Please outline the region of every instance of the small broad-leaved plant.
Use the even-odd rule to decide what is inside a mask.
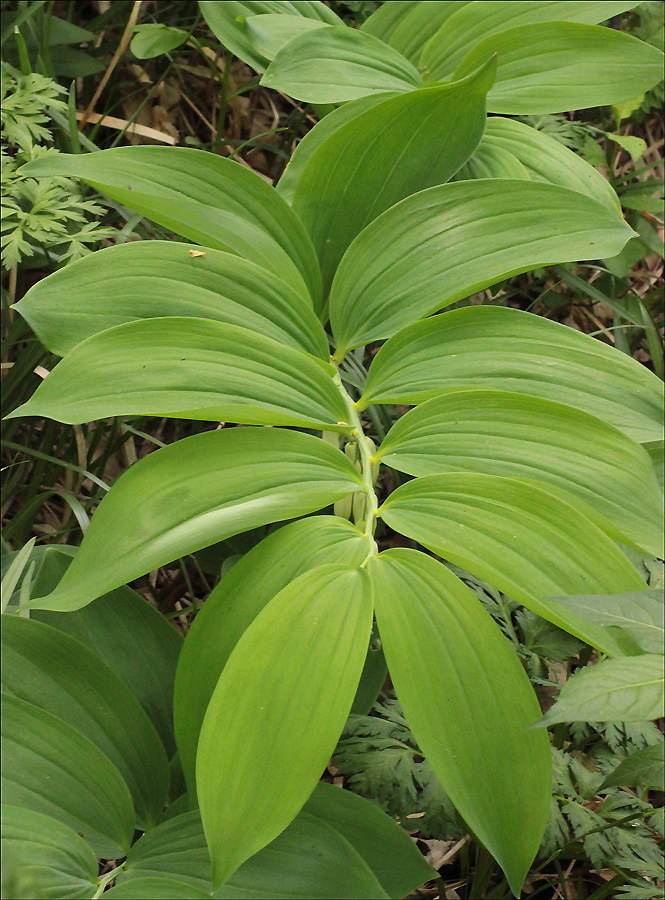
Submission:
[[[23,604],[26,610],[75,611],[158,566],[257,526],[289,520],[245,555],[217,585],[186,635],[175,681],[175,735],[192,809],[199,807],[216,890],[303,815],[367,676],[363,673],[375,619],[392,680],[415,740],[469,828],[500,863],[516,896],[542,839],[550,801],[550,749],[536,698],[515,652],[473,594],[437,556],[482,579],[530,610],[622,662],[622,677],[638,685],[659,663],[629,632],[565,597],[641,592],[647,586],[619,545],[661,556],[662,497],[650,458],[663,434],[660,380],[631,358],[562,325],[507,307],[471,306],[433,314],[511,275],[556,263],[614,257],[634,234],[621,217],[617,198],[596,170],[543,134],[499,114],[544,113],[613,102],[638,94],[658,80],[656,50],[595,23],[635,3],[519,3],[476,3],[386,4],[360,30],[304,24],[290,11],[308,9],[332,26],[330,10],[318,3],[201,3],[210,23],[266,7],[271,23],[241,24],[247,48],[228,44],[240,56],[285,36],[263,80],[306,101],[344,104],[325,117],[301,143],[276,190],[235,162],[197,150],[153,147],[123,148],[29,163],[26,174],[72,175],[193,242],[134,242],[98,252],[40,281],[16,306],[48,349],[64,357],[15,416],[46,416],[69,424],[135,414],[226,423],[153,452],[122,475],[98,507],[79,550],[55,590]],[[379,521],[413,542],[414,549],[378,550],[374,533]],[[384,436],[373,425],[387,403],[413,406]],[[395,47],[399,26],[409,31],[429,79]],[[388,495],[382,466],[411,477]],[[360,348],[383,341],[365,374]],[[502,20],[488,37],[488,12]],[[409,15],[428,21],[421,35]],[[379,896],[366,886],[353,896]]]

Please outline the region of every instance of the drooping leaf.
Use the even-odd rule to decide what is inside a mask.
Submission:
[[[497,588],[542,617],[611,655],[621,655],[625,652],[620,630],[592,624],[561,604],[547,598],[584,591],[592,584],[603,586],[591,590],[606,593],[644,589],[645,585],[633,566],[609,538],[573,507],[533,484],[495,475],[455,473],[425,476],[404,484],[388,497],[379,510],[379,515],[395,530],[415,540]]]
[[[200,734],[197,757],[196,776],[202,819],[213,862],[213,889],[217,888],[247,859],[278,836],[295,817],[311,793],[331,755],[351,707],[365,658],[372,622],[372,603],[365,571],[327,564],[305,573],[276,595],[244,632],[230,656],[211,699]],[[278,666],[280,674],[278,682],[273,677]]]
[[[615,786],[632,787],[644,785],[648,789],[661,790],[665,776],[665,745],[662,741],[657,744],[648,746],[636,751],[621,762],[603,782],[599,789],[599,792]]]
[[[549,185],[518,180],[485,179],[435,186],[402,200],[365,228],[349,247],[338,268],[330,293],[331,323],[337,344],[336,357],[341,359],[347,351],[368,342],[390,336],[412,322],[514,274],[553,263],[600,257],[621,249],[634,232],[618,215],[611,214],[604,205],[578,192]]]
[[[655,556],[663,555],[662,532],[663,510],[648,456],[639,444],[595,417],[559,403],[509,392],[473,388],[462,391],[448,391],[410,411],[395,423],[377,454],[378,459],[399,470],[417,476],[451,472],[480,472],[542,482],[572,494],[568,499],[590,518],[616,540],[633,543]]]
[[[149,603],[128,587],[121,587],[102,597],[80,610],[64,613],[33,609],[30,618],[51,626],[88,646],[127,686],[138,700],[155,727],[169,756],[176,752],[173,730],[173,687],[176,665],[183,638]],[[35,549],[44,551],[40,569],[35,570],[31,596],[39,597],[54,591],[75,554],[76,548],[60,545],[46,545]]]
[[[112,859],[125,857],[134,832],[134,815],[131,797],[125,782],[115,766],[93,743],[59,718],[31,704],[3,693],[2,737],[3,753],[2,789],[4,802],[50,816],[72,829],[85,839],[99,857]]]
[[[311,244],[300,222],[271,186],[250,170],[233,161],[215,154],[184,148],[140,146],[114,148],[90,154],[65,155],[60,154],[34,160],[21,168],[22,174],[78,177],[106,195],[188,239],[213,248],[237,254],[267,268],[297,292],[310,297],[316,306],[320,301],[320,277]]]
[[[320,439],[307,434],[270,429],[238,428],[201,433],[154,452],[127,470],[100,503],[73,563],[54,592],[30,602],[32,608],[67,611],[81,608],[99,596],[159,566],[238,533],[266,523],[297,517],[328,505],[357,489],[362,478],[344,454]]]
[[[579,2],[575,0],[511,0],[500,2],[493,0],[477,0],[477,2],[461,4],[464,8],[455,11],[446,19],[445,26],[441,28],[430,38],[423,51],[419,62],[429,78],[438,80],[450,75],[462,61],[470,50],[486,38],[516,27],[556,21],[563,21],[594,25],[637,6],[638,2]]]
[[[261,84],[288,94],[298,100],[313,103],[338,103],[359,98],[366,95],[391,91],[409,91],[422,86],[422,79],[417,69],[397,51],[382,41],[364,32],[342,26],[321,28],[296,36],[279,50],[261,79]]]
[[[455,80],[463,77],[496,55],[498,59],[496,80],[488,95],[488,112],[503,114],[545,114],[619,103],[652,88],[662,77],[663,55],[659,50],[623,32],[598,26],[568,22],[548,22],[543,24],[523,25],[487,37],[469,51],[453,73]]]
[[[407,895],[432,877],[432,870],[404,830],[396,825],[395,821],[379,809],[377,805],[349,791],[339,789],[335,786],[320,782],[305,805],[304,811],[327,823],[344,836],[365,861],[389,896],[397,900]]]
[[[662,653],[665,637],[665,607],[661,590],[650,589],[641,591],[608,595],[575,596],[555,597],[556,602],[568,607],[584,618],[601,625],[618,626],[629,632],[646,653]]]
[[[471,591],[456,576],[432,558],[413,550],[393,549],[371,558],[367,566],[374,589],[377,617],[394,686],[415,739],[459,812],[501,865],[516,897],[540,844],[548,815],[551,787],[549,743],[545,734],[526,730],[540,715],[539,705],[525,673],[511,647]]]
[[[46,900],[90,900],[96,892],[98,865],[97,860],[90,846],[72,829],[53,818],[26,808],[2,804],[1,834],[3,858],[3,867],[14,867],[23,878],[32,882],[34,894]]]
[[[118,415],[151,415],[252,424],[300,426],[338,430],[348,416],[343,398],[332,380],[335,370],[331,364],[240,326],[198,318],[165,317],[128,322],[100,332],[78,344],[41,383],[30,399],[11,413],[11,417],[37,415],[72,424]]]
[[[492,116],[488,118],[486,131],[477,151],[490,150],[495,154],[501,151],[507,152],[523,166],[532,180],[560,186],[586,194],[595,200],[602,202],[615,212],[620,212],[620,202],[610,183],[590,164],[558,141],[543,132],[517,121],[498,116]]]
[[[271,57],[262,52],[267,48],[257,45],[256,36],[251,27],[251,19],[256,16],[271,15],[279,15],[285,18],[290,17],[304,18],[330,25],[339,25],[342,21],[326,4],[317,0],[286,0],[241,0],[227,0],[221,4],[213,0],[199,0],[199,7],[208,25],[215,36],[225,48],[259,72],[263,72],[267,66]]]
[[[307,228],[319,257],[325,289],[329,287],[340,259],[351,241],[365,226],[395,203],[422,189],[448,181],[473,153],[481,138],[485,124],[485,96],[492,82],[494,69],[491,63],[462,82],[428,88],[389,98],[347,121],[324,140],[310,156],[300,174],[293,198],[293,208]]]
[[[160,815],[168,793],[169,771],[166,754],[158,735],[143,709],[127,687],[99,657],[80,642],[47,625],[20,616],[9,616],[2,628],[3,689],[18,698],[56,715],[94,743],[114,764],[125,780],[131,792],[138,823],[143,829],[152,827]]]
[[[659,718],[665,714],[664,665],[663,655],[647,654],[617,659],[607,659],[577,672],[564,684],[557,700],[542,720],[542,724],[547,725],[559,722],[583,721],[606,722],[642,722]]]
[[[474,306],[449,312],[405,328],[379,350],[369,370],[365,391],[357,405],[361,410],[371,403],[393,403],[416,404],[453,388],[480,387],[517,392],[559,402],[587,412],[623,431],[637,441],[661,438],[664,423],[662,384],[654,374],[628,356],[573,329],[523,311],[500,307]]]
[[[231,652],[246,629],[271,599],[296,578],[313,568],[326,563],[359,566],[369,554],[370,539],[348,522],[338,517],[321,517],[308,518],[285,526],[266,538],[242,558],[220,582],[207,599],[188,632],[179,661],[175,686],[174,711],[178,744],[182,765],[188,782],[190,797],[195,799],[194,769],[199,733],[210,698]]]
[[[170,27],[162,23],[156,24],[146,24],[135,26],[135,34],[131,42],[130,48],[133,55],[139,59],[150,59],[161,55],[177,48],[187,41],[189,33],[179,28]]]
[[[191,245],[161,241],[131,242],[96,252],[61,269],[35,284],[15,307],[28,322],[44,345],[59,355],[64,355],[84,339],[113,326],[138,319],[177,316],[209,319],[247,328],[285,344],[324,358],[329,356],[326,336],[308,301],[266,269],[236,255],[210,249],[200,256],[190,256]]]

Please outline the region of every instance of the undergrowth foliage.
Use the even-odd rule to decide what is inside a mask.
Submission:
[[[661,601],[631,560],[662,557],[662,494],[654,471],[663,425],[662,382],[631,357],[555,322],[506,306],[447,308],[518,273],[583,260],[613,260],[635,236],[608,181],[560,141],[516,118],[632,101],[659,79],[662,53],[600,23],[637,3],[499,3],[485,4],[384,4],[355,30],[322,3],[200,2],[200,10],[223,45],[262,74],[262,83],[301,101],[335,107],[302,139],[276,188],[230,159],[191,149],[144,146],[34,157],[16,173],[21,178],[77,179],[184,239],[126,243],[91,254],[38,281],[15,306],[44,345],[62,359],[12,418],[39,416],[74,425],[114,416],[159,416],[210,423],[209,429],[156,450],[125,471],[99,503],[79,549],[36,558],[24,547],[5,575],[7,690],[5,696],[7,837],[17,874],[50,896],[97,896],[114,880],[108,896],[250,897],[257,887],[289,896],[402,897],[434,875],[407,834],[375,805],[319,781],[334,752],[340,769],[365,761],[350,781],[395,816],[418,804],[431,833],[473,834],[499,865],[516,897],[536,857],[579,838],[597,865],[618,852],[628,871],[657,877],[649,803],[611,791],[601,816],[584,805],[613,774],[601,751],[593,774],[545,728],[562,722],[643,723],[662,715]],[[229,569],[199,611],[182,645],[126,585],[143,574],[235,535],[282,522]],[[596,665],[580,665],[544,717],[531,682],[547,687],[552,661],[598,652]],[[644,818],[639,830],[598,837],[621,809]],[[372,709],[388,671],[398,699]],[[401,545],[379,550],[379,529],[400,536]],[[137,675],[122,641],[134,641],[142,662]],[[98,881],[93,870],[99,858],[117,862]],[[27,847],[59,875],[28,864]],[[646,759],[634,784],[652,784]],[[625,733],[626,761],[641,748]],[[122,639],[114,621],[125,613]]]

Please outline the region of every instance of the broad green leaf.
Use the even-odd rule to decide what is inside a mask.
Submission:
[[[236,255],[208,248],[202,256],[190,256],[191,245],[161,241],[139,241],[118,245],[89,255],[38,281],[15,307],[28,322],[43,344],[62,357],[84,339],[113,326],[138,319],[174,316],[210,319],[244,327],[280,342],[328,359],[328,344],[325,334],[308,301],[266,269]]]
[[[504,114],[545,114],[619,103],[651,88],[662,78],[663,54],[655,48],[623,32],[598,26],[566,22],[549,22],[541,24],[524,25],[487,37],[469,51],[454,72],[453,78],[460,79],[496,55],[498,59],[496,81],[488,96],[488,112]]]
[[[151,453],[126,471],[99,505],[74,561],[53,593],[30,601],[30,607],[63,611],[79,609],[99,596],[166,563],[238,533],[271,522],[297,517],[321,508],[356,490],[362,478],[344,454],[320,439],[310,435],[272,429],[234,428],[201,433]]]
[[[391,91],[409,91],[422,86],[422,79],[417,69],[397,51],[379,39],[346,26],[310,30],[291,40],[279,50],[261,79],[261,85],[281,91],[299,100],[315,104],[336,103],[357,99],[366,95]]]
[[[248,627],[236,645],[222,673],[207,710],[198,745],[196,775],[201,814],[213,863],[213,889],[217,889],[242,863],[280,834],[298,813],[310,795],[332,753],[349,712],[364,663],[372,622],[372,603],[365,571],[327,564],[305,573],[277,594]]]
[[[325,3],[314,0],[259,0],[226,0],[222,3],[212,0],[199,0],[199,7],[211,31],[225,48],[259,72],[263,72],[267,66],[271,57],[265,55],[256,42],[256,36],[251,27],[251,18],[264,15],[279,15],[285,18],[302,17],[334,26],[341,24],[341,20]]]
[[[353,239],[367,224],[403,198],[432,185],[445,183],[467,161],[480,141],[485,125],[485,97],[494,76],[491,64],[463,82],[429,88],[390,98],[366,110],[334,131],[311,155],[300,175],[293,199],[293,208],[305,224],[320,260],[325,288],[329,287],[340,259]]]
[[[539,717],[540,708],[525,672],[513,650],[471,591],[440,563],[416,550],[392,549],[370,559],[367,567],[374,590],[377,617],[393,684],[415,739],[460,814],[502,867],[516,897],[540,844],[549,811],[551,785],[549,742],[545,733],[526,730]]]
[[[170,879],[162,876],[134,879],[117,884],[105,893],[109,900],[209,900],[211,893],[200,891],[190,884],[174,879]]]
[[[661,741],[657,744],[648,746],[636,751],[621,762],[603,782],[599,791],[615,786],[630,787],[645,785],[647,789],[661,790],[665,776],[665,743]]]
[[[365,228],[348,249],[337,270],[330,294],[331,323],[337,343],[337,359],[356,346],[392,335],[406,325],[512,275],[553,263],[603,257],[619,251],[634,233],[624,221],[600,203],[576,191],[522,180],[487,179],[440,185],[422,191],[401,201]]]
[[[643,445],[651,460],[654,471],[662,491],[665,490],[665,440],[661,439],[659,440],[647,441]]]
[[[22,173],[28,175],[62,175],[79,178],[106,195],[188,239],[213,248],[234,253],[268,269],[298,293],[310,296],[315,305],[320,301],[320,276],[310,242],[301,223],[272,187],[250,170],[233,161],[215,154],[184,148],[140,146],[114,148],[90,154],[67,155],[59,154],[33,161],[22,167]]]
[[[384,3],[369,16],[359,29],[388,43],[395,30],[414,9],[421,5],[422,0],[400,0],[400,2],[394,2]]]
[[[3,670],[2,687],[6,692],[57,716],[93,742],[114,764],[127,783],[133,798],[137,821],[144,830],[153,826],[160,815],[168,794],[169,770],[166,754],[158,735],[148,717],[129,689],[99,657],[80,642],[49,626],[27,618],[10,615],[2,627]]]
[[[253,46],[259,54],[267,60],[272,60],[283,46],[298,36],[310,34],[315,29],[326,27],[326,23],[320,20],[301,16],[278,14],[273,13],[247,17],[244,24]],[[342,24],[341,21],[335,24]]]
[[[351,792],[320,781],[303,810],[327,823],[344,836],[373,872],[387,894],[396,900],[406,896],[433,877],[432,870],[411,839],[400,826],[373,803]]]
[[[317,149],[331,136],[350,121],[357,118],[363,113],[388,100],[400,96],[400,93],[391,92],[382,94],[368,95],[357,100],[348,102],[331,111],[311,128],[298,144],[289,161],[277,185],[277,190],[288,203],[292,203],[299,180],[307,164]]]
[[[500,2],[493,0],[480,0],[463,4],[464,8],[447,17],[445,24],[426,44],[420,60],[421,68],[426,69],[426,78],[441,79],[450,75],[473,47],[492,35],[520,26],[556,21],[564,21],[595,25],[639,5],[638,2],[597,2],[588,2],[576,0],[511,0]]]
[[[189,786],[190,797],[195,798],[194,769],[199,733],[210,698],[231,652],[246,629],[271,599],[296,578],[313,568],[326,563],[359,566],[369,554],[371,541],[347,521],[331,516],[305,519],[285,526],[263,540],[241,559],[222,579],[210,595],[189,629],[179,660],[175,686],[174,709],[176,731],[181,761]]]
[[[423,0],[398,23],[387,42],[422,69],[421,60],[423,49],[434,36],[441,30],[446,30],[448,21],[452,15],[468,4],[468,0]],[[383,4],[387,6],[392,4]]]
[[[338,830],[332,822],[303,810],[280,836],[239,868],[213,896],[217,898],[288,898],[292,900],[323,900],[340,896],[373,898],[386,897],[369,866],[352,846],[344,829]],[[126,870],[118,878],[118,885],[140,885],[144,880],[164,877],[191,885],[193,889],[209,894],[211,889],[211,862],[199,814],[192,812],[167,821],[139,840],[130,851]],[[399,841],[400,860],[414,864]],[[395,838],[390,827],[391,849],[395,850]],[[317,785],[312,798],[318,797],[321,786]],[[398,833],[402,830],[388,819]],[[378,816],[387,819],[378,809]]]
[[[600,625],[619,626],[629,632],[646,653],[662,653],[665,636],[665,606],[663,600],[662,590],[651,589],[641,591],[609,595],[573,596],[555,597],[556,602],[570,608],[578,615]]]
[[[633,566],[609,538],[573,507],[533,484],[495,475],[455,473],[420,477],[401,486],[380,507],[379,514],[390,527],[431,549],[444,558],[490,584],[549,621],[611,655],[623,655],[622,631],[592,624],[567,607],[547,598],[586,591],[609,593],[644,589],[645,584]]]
[[[120,415],[151,415],[249,424],[284,425],[349,431],[345,403],[333,380],[334,366],[311,355],[239,326],[199,318],[164,317],[127,322],[94,335],[76,346],[52,371],[27,402],[10,413],[10,417],[44,416],[71,424]]]
[[[135,34],[131,42],[130,48],[133,55],[139,59],[151,59],[175,49],[187,41],[189,35],[187,31],[160,23],[161,24],[146,24],[135,26]]]
[[[115,766],[93,743],[62,720],[48,712],[14,697],[2,694],[3,802],[51,816],[74,830],[88,842],[98,857],[113,859],[125,857],[134,832],[134,816],[131,797],[125,782]]]
[[[556,185],[586,194],[595,200],[603,203],[615,212],[620,212],[620,202],[612,186],[596,169],[578,155],[553,138],[536,129],[517,121],[498,116],[488,117],[485,134],[476,154],[491,150],[495,154],[504,151],[510,153],[526,170],[528,177],[535,181]],[[476,153],[468,163],[473,162]]]
[[[37,610],[31,611],[31,619],[43,622],[88,646],[124,682],[141,704],[160,736],[170,757],[174,752],[172,697],[176,665],[183,637],[146,601],[130,588],[122,587],[102,597],[80,610],[65,613]],[[35,549],[44,551],[33,580],[32,596],[39,597],[54,591],[76,552],[76,548],[60,545],[47,545]]]
[[[539,481],[570,493],[568,499],[614,539],[631,543],[656,556],[662,556],[663,509],[650,460],[641,446],[618,430],[590,415],[559,403],[509,392],[474,388],[462,391],[449,391],[413,409],[395,423],[377,454],[378,459],[403,472],[417,476],[452,472],[478,472]]]
[[[379,350],[370,368],[364,393],[357,405],[361,410],[371,403],[416,404],[453,388],[488,388],[517,392],[562,403],[592,414],[639,441],[662,438],[663,423],[662,384],[654,374],[628,356],[571,328],[519,310],[500,307],[474,306],[449,312],[405,328]]]
[[[564,684],[557,700],[544,717],[541,724],[548,725],[559,722],[585,721],[602,722],[642,722],[659,718],[665,714],[664,665],[663,655],[650,654],[616,659],[607,659],[577,672]]]
[[[16,867],[22,877],[32,881],[34,888],[33,896],[51,900],[89,900],[95,893],[97,886],[98,863],[95,855],[89,845],[73,830],[55,819],[32,810],[3,804],[2,809],[1,832],[3,864]]]
[[[530,180],[529,173],[519,160],[511,153],[503,148],[490,145],[483,139],[477,150],[469,160],[451,180],[458,181],[473,179],[494,178]]]

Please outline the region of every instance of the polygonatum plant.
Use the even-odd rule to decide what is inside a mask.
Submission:
[[[36,415],[75,424],[110,416],[154,415],[225,424],[152,452],[124,473],[101,502],[71,566],[53,591],[24,603],[25,610],[74,611],[158,566],[260,525],[288,522],[254,547],[224,576],[194,620],[182,647],[175,684],[175,734],[192,808],[198,807],[212,862],[213,891],[290,826],[311,798],[356,698],[377,675],[366,663],[371,636],[377,628],[393,684],[417,743],[470,830],[498,860],[517,896],[543,835],[550,800],[550,749],[536,698],[515,653],[471,591],[437,556],[461,568],[609,656],[641,661],[649,656],[630,633],[555,598],[639,592],[647,586],[619,545],[661,556],[662,496],[648,452],[662,434],[662,396],[657,376],[623,353],[557,323],[515,309],[481,305],[439,311],[512,275],[553,264],[614,257],[633,235],[600,175],[564,148],[522,124],[486,113],[533,111],[540,92],[548,109],[617,100],[616,69],[625,36],[598,28],[598,70],[592,99],[585,91],[588,67],[558,86],[550,71],[504,106],[493,101],[512,80],[493,80],[511,54],[500,35],[455,64],[454,81],[420,84],[415,75],[377,87],[324,117],[301,144],[277,189],[235,162],[198,150],[151,147],[123,148],[29,163],[27,174],[71,174],[192,242],[138,242],[102,250],[40,281],[16,306],[45,345],[64,358],[14,416]],[[523,162],[521,178],[463,172],[487,141]],[[412,407],[383,437],[372,424],[390,403]],[[549,22],[546,31],[577,49],[578,31],[597,26]],[[378,550],[377,522],[410,540],[412,547]],[[626,8],[632,4],[560,3],[564,8]],[[340,49],[337,69],[361,79]],[[640,83],[655,82],[649,55]],[[387,469],[401,486],[389,494]],[[306,35],[310,49],[323,27]]]

